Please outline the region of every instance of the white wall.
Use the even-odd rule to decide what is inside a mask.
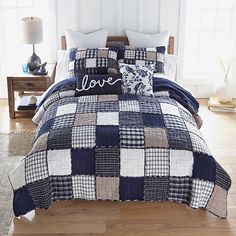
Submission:
[[[58,47],[60,47],[60,36],[64,34],[64,30],[67,28],[84,32],[90,32],[101,28],[105,28],[109,29],[109,35],[124,35],[126,29],[149,33],[154,33],[160,31],[168,30],[175,38],[175,53],[177,53],[178,37],[179,11],[180,0],[65,0],[57,0],[57,29]]]

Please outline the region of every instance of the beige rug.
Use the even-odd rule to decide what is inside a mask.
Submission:
[[[19,132],[11,132],[10,134],[6,134],[0,133],[0,235],[7,235],[11,221],[13,216],[12,207],[12,189],[8,180],[8,174],[15,168],[17,164],[29,151],[32,146],[33,140],[34,142],[35,132],[21,131]]]

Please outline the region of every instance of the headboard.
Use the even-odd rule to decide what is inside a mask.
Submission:
[[[108,36],[107,41],[107,46],[110,46],[115,43],[125,43],[127,45],[129,44],[127,36]],[[169,38],[168,50],[168,54],[174,54],[174,38],[175,37],[171,36]],[[61,48],[62,50],[66,50],[67,49],[66,42],[66,38],[65,36],[61,36]]]

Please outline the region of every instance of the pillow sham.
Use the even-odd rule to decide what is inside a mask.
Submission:
[[[146,65],[155,64],[154,72],[157,73],[164,73],[164,59],[165,47],[147,48],[137,48],[129,46],[126,46],[124,52],[124,57],[123,62],[126,64],[142,65]],[[120,62],[122,61],[121,59]]]
[[[152,82],[155,64],[145,65],[147,66],[137,65],[132,65],[121,63],[119,64],[121,75],[122,73],[122,87],[123,93],[133,94],[137,95],[148,96],[153,97],[153,80]]]
[[[92,49],[84,48],[79,48],[75,49],[72,49],[70,55],[70,60],[69,71],[72,72],[71,75],[73,75],[73,70],[75,75],[82,74],[110,74],[108,75],[117,74],[118,72],[117,50],[116,48],[96,48]],[[74,62],[73,64],[73,60],[74,58]],[[73,66],[74,63],[74,68]]]
[[[155,34],[147,34],[131,31],[127,30],[126,33],[129,41],[129,45],[133,47],[155,47],[164,46],[167,52],[170,33],[167,31]]]
[[[90,95],[95,95],[116,94],[122,94],[122,88],[121,86],[122,76],[121,74],[113,75],[114,76],[106,75],[91,75],[79,74],[77,77],[77,83],[76,94],[77,96]]]
[[[80,32],[67,29],[65,32],[66,37],[67,49],[80,47],[85,48],[89,48],[106,47],[108,32],[106,29],[104,29],[87,34],[82,33]]]
[[[55,82],[57,82],[61,81],[70,77],[68,70],[69,62],[69,51],[67,50],[58,50],[57,53],[57,62],[55,78]]]

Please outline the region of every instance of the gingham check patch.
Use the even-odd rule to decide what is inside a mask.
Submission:
[[[193,179],[192,184],[192,193],[191,195],[190,206],[194,208],[205,207],[209,199],[214,188],[214,183],[212,182],[196,179]]]
[[[91,148],[96,146],[95,140],[96,138],[95,134],[96,130],[95,126],[76,126],[78,127],[73,127],[72,132],[72,148]]]
[[[128,111],[139,112],[140,110],[138,101],[120,101],[119,104],[119,110],[122,111]]]
[[[126,127],[122,126],[121,128],[120,126],[120,146],[126,148],[144,148],[144,129],[140,127],[141,128],[135,127]]]
[[[72,176],[73,194],[73,198],[78,198],[90,200],[95,200],[96,198],[95,180],[95,176],[85,175],[75,175],[77,176]]]
[[[88,102],[90,103],[84,102],[80,102],[79,104],[78,102],[77,113],[92,113],[97,112],[98,103],[96,102]]]
[[[98,98],[98,95],[85,95],[87,96],[82,96],[78,97],[78,102],[83,102],[84,104],[84,102],[88,103],[93,102],[97,102]]]
[[[189,197],[191,192],[190,190],[191,182],[190,178],[186,177],[170,177],[169,188],[169,192],[168,199],[172,201],[182,202],[189,203]]]
[[[210,154],[210,150],[209,149],[203,140],[197,135],[191,132],[189,132],[192,144],[193,150],[193,151],[197,152],[201,152],[207,154],[211,155]]]
[[[159,200],[163,201],[167,200],[168,192],[169,177],[145,177],[144,186],[144,200],[151,201],[155,200]]]
[[[55,200],[67,200],[72,199],[73,195],[72,190],[72,176],[68,175],[70,176],[52,176],[52,199]]]
[[[96,159],[95,169],[97,177],[98,176],[119,176],[120,172],[120,152],[119,148],[113,148],[99,147],[94,151],[96,151],[95,155]]]
[[[74,122],[74,114],[66,114],[68,115],[57,116],[55,119],[53,126],[54,129],[66,127],[72,127]]]
[[[46,178],[49,176],[47,164],[47,155],[46,151],[41,151],[43,152],[38,152],[26,157],[25,162],[26,179],[26,183],[30,183],[36,181]]]
[[[183,120],[177,116],[173,115],[163,115],[164,119],[165,126],[170,129],[186,130],[184,131],[188,130],[187,129]]]
[[[145,176],[169,176],[170,174],[169,166],[170,164],[170,154],[169,149],[153,148],[147,148],[149,149],[145,149]]]

